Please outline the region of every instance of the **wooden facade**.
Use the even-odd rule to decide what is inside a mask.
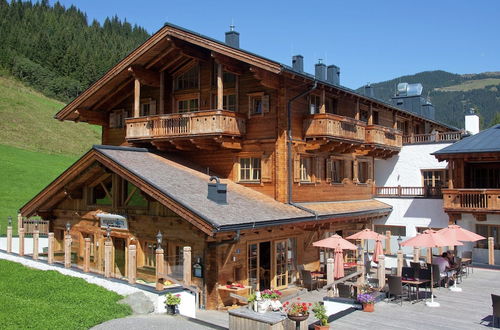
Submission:
[[[143,147],[178,155],[222,179],[233,181],[283,203],[348,201],[371,199],[375,193],[374,158],[388,158],[398,153],[404,141],[414,134],[447,131],[447,127],[340,87],[285,69],[282,65],[173,26],[166,25],[55,116],[61,120],[83,121],[102,126],[103,145]],[[378,212],[327,217],[296,223],[271,224],[260,228],[219,232],[173,199],[157,191],[154,186],[92,151],[22,208],[22,215],[37,214],[48,220],[58,242],[57,249],[62,249],[65,226],[70,223],[75,263],[81,263],[85,238],[90,238],[92,255],[91,270],[103,272],[102,256],[106,232],[99,220],[99,213],[126,214],[128,227],[111,231],[115,264],[113,272],[116,277],[127,277],[127,246],[137,245],[137,277],[149,281],[154,275],[152,251],[157,231],[164,233],[165,256],[174,266],[183,246],[191,246],[193,260],[202,259],[204,275],[191,281],[203,295],[203,304],[211,310],[224,304],[218,292],[218,286],[234,282],[250,285],[256,289],[285,288],[297,282],[297,265],[313,270],[319,267],[319,250],[312,247],[312,242],[333,233],[348,234],[371,225],[373,219],[385,215]],[[307,94],[291,102],[292,98],[308,90]],[[288,143],[291,149],[291,160],[288,155]],[[286,137],[290,130],[291,140]]]

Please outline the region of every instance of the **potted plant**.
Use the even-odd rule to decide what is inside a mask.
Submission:
[[[262,297],[263,299],[268,301],[270,306],[273,311],[275,311],[279,310],[282,306],[281,302],[278,300],[281,298],[282,294],[279,290],[271,290],[267,289],[262,292]]]
[[[166,295],[166,302],[167,310],[167,314],[174,315],[175,315],[177,311],[176,310],[177,305],[179,305],[181,301],[180,294],[175,294],[175,295],[169,292]]]
[[[312,305],[312,303],[300,302],[300,298],[297,298],[297,301],[291,303],[288,301],[283,305],[284,309],[287,314],[287,316],[289,319],[298,323],[305,320],[309,317],[309,309]]]
[[[359,301],[363,306],[363,311],[368,312],[373,312],[374,310],[375,297],[371,294],[367,293],[362,293],[357,296],[358,303]]]
[[[251,310],[257,311],[256,294],[250,294],[248,298],[248,308]]]
[[[328,321],[328,317],[326,313],[326,309],[323,303],[321,302],[317,302],[313,305],[312,310],[313,312],[315,317],[320,321],[320,325],[316,325],[316,323],[314,326],[316,330],[328,330],[329,328]]]

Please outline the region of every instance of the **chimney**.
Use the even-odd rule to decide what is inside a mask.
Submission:
[[[316,79],[324,81],[326,80],[326,66],[323,62],[322,64],[322,59],[319,59],[317,64],[315,64],[315,75]]]
[[[475,112],[474,108],[470,108],[467,112],[465,116],[465,130],[469,132],[469,133],[473,135],[479,133],[480,129],[479,128],[479,117]]]
[[[227,184],[221,184],[219,178],[215,176],[211,176],[209,180],[208,187],[208,191],[207,198],[221,205],[226,205],[227,203]],[[211,182],[215,180],[215,184]]]
[[[303,56],[301,55],[296,55],[292,57],[292,66],[293,70],[300,72],[302,72],[304,71],[303,62]]]
[[[340,85],[340,69],[338,66],[334,65],[329,65],[327,68],[327,81],[332,84],[336,85]]]
[[[364,86],[364,95],[369,97],[373,98],[375,97],[374,93],[374,89],[371,85],[370,83],[369,83]]]
[[[235,26],[234,25],[230,25],[230,31],[226,32],[225,35],[225,43],[230,46],[235,48],[239,48],[239,33],[234,30]]]

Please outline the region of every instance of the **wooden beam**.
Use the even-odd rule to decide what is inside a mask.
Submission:
[[[140,81],[136,78],[134,82],[134,110],[133,117],[136,118],[140,117],[140,99],[141,85]]]
[[[214,52],[212,52],[211,55],[216,61],[216,62],[221,64],[222,65],[224,70],[235,74],[240,75],[244,73],[245,72],[243,68],[241,67],[242,65],[243,64],[227,56]]]
[[[92,107],[92,109],[97,110],[104,104],[108,101],[113,98],[126,87],[131,84],[132,79],[128,78],[123,82],[115,88],[113,92],[107,94]]]
[[[73,112],[77,115],[77,121],[87,122],[88,123],[93,124],[97,124],[102,125],[106,123],[107,119],[106,115],[104,112],[98,111],[94,111],[83,109],[78,109]]]
[[[269,88],[274,89],[279,89],[280,86],[279,81],[279,76],[275,74],[257,67],[252,66],[250,69],[256,79],[259,80],[262,85]]]
[[[160,73],[160,86],[159,105],[159,114],[164,114],[165,112],[165,72],[163,71],[161,72]]]
[[[223,74],[222,65],[219,63],[217,63],[217,109],[223,110]]]
[[[140,81],[141,84],[154,87],[160,87],[160,75],[158,72],[151,70],[146,69],[141,66],[135,65],[133,65],[127,69],[133,75],[136,80]]]
[[[171,52],[175,50],[175,48],[171,47],[163,53],[162,53],[158,56],[155,58],[144,67],[147,69],[149,69],[166,58]]]
[[[170,37],[170,39],[175,47],[183,54],[186,56],[196,59],[204,61],[209,61],[210,59],[210,54],[206,49],[196,46],[174,37]]]

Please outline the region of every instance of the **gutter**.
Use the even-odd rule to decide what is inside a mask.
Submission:
[[[288,180],[288,204],[314,215],[315,219],[318,219],[318,214],[314,211],[294,203],[292,198],[293,188],[292,168],[293,164],[292,155],[292,131],[291,114],[292,110],[291,106],[293,102],[297,99],[307,95],[317,88],[317,81],[315,78],[313,86],[309,89],[291,98],[287,103],[287,126],[288,124],[287,133],[287,148],[288,166],[287,170]]]
[[[209,248],[210,247],[214,247],[226,244],[234,244],[240,241],[240,229],[236,229],[236,235],[232,238],[227,240],[223,240],[219,242],[210,242],[207,244]]]

